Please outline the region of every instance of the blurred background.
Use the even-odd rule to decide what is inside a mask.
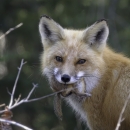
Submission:
[[[39,19],[41,15],[45,14],[51,17],[65,28],[83,29],[89,26],[98,20],[104,18],[108,20],[108,24],[110,29],[110,33],[108,43],[114,50],[118,52],[125,53],[125,55],[130,56],[130,1],[128,0],[65,0],[0,0],[0,36],[8,30],[13,27],[19,24],[19,23],[23,23],[23,26],[13,31],[4,38],[0,39],[0,104],[4,103],[8,104],[10,100],[10,96],[9,92],[11,92],[17,75],[18,70],[17,68],[20,64],[22,58],[28,63],[23,66],[18,83],[15,95],[16,99],[22,93],[22,98],[26,97],[32,88],[33,87],[32,83],[38,83],[39,87],[34,91],[31,98],[35,98],[53,93],[50,89],[46,79],[41,75],[40,64],[40,55],[43,50],[38,29]],[[72,109],[63,102],[63,121],[59,121],[54,113],[53,106],[53,97],[48,98],[34,102],[20,105],[12,110],[14,115],[12,119],[35,130],[84,130],[85,128],[83,124],[76,118]],[[15,126],[12,130],[23,130]],[[0,108],[1,110],[5,108]]]

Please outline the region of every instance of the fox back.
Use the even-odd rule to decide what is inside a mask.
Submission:
[[[65,29],[48,16],[44,15],[40,20],[39,27],[40,34],[44,49],[43,53],[41,56],[41,66],[43,74],[47,76],[51,87],[53,91],[57,91],[61,90],[65,88],[70,88],[61,94],[64,98],[72,107],[81,120],[86,123],[90,130],[113,130],[115,129],[122,109],[129,94],[130,90],[130,60],[124,56],[120,54],[116,53],[109,48],[106,44],[109,32],[109,29],[106,21],[103,19],[94,23],[94,24],[87,28],[83,30],[75,30]],[[125,110],[123,114],[125,120],[121,123],[120,130],[130,130],[130,102],[128,102]]]

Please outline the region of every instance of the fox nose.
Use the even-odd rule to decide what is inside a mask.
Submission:
[[[61,79],[64,83],[65,81],[65,83],[70,81],[70,76],[65,74],[61,77]]]

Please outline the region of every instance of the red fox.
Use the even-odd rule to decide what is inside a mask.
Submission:
[[[130,92],[130,60],[121,54],[117,54],[111,49],[106,44],[109,33],[109,29],[106,20],[103,19],[96,22],[89,27],[83,30],[73,30],[65,29],[48,16],[45,15],[41,17],[39,25],[39,29],[44,50],[41,57],[42,71],[48,78],[51,87],[54,91],[58,91],[64,88],[70,87],[73,88],[76,86],[76,89],[71,90],[63,94],[65,99],[79,116],[82,121],[86,123],[90,130],[115,130],[121,111],[128,96]],[[127,106],[124,112],[123,117],[126,119],[121,123],[120,130],[130,130],[130,102],[128,102]],[[78,94],[87,94],[88,93],[92,95],[81,98]]]

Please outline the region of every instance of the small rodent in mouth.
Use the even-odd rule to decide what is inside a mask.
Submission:
[[[86,88],[86,84],[83,77],[82,79],[81,79],[77,82],[73,84],[68,84],[64,85],[65,87],[65,91],[61,92],[61,95],[64,97],[66,97],[72,94],[72,93],[78,96],[83,98],[84,97],[90,97],[91,95],[89,92],[88,94]],[[82,90],[81,88],[82,85]]]
[[[71,85],[73,84],[67,85],[65,84],[64,86],[62,83],[62,89],[63,87],[65,91],[61,92],[56,94],[54,98],[54,111],[57,117],[58,117],[61,121],[63,116],[62,111],[62,100],[61,96],[66,97],[72,95],[70,94],[74,94],[78,96],[81,102],[82,100],[83,102],[83,98],[84,99],[91,96],[91,94],[87,93],[85,88],[86,88],[84,80],[83,79],[79,81],[78,84],[75,84]],[[82,86],[83,88],[83,90],[79,92],[78,89],[79,86]],[[57,88],[59,87],[54,87]]]

